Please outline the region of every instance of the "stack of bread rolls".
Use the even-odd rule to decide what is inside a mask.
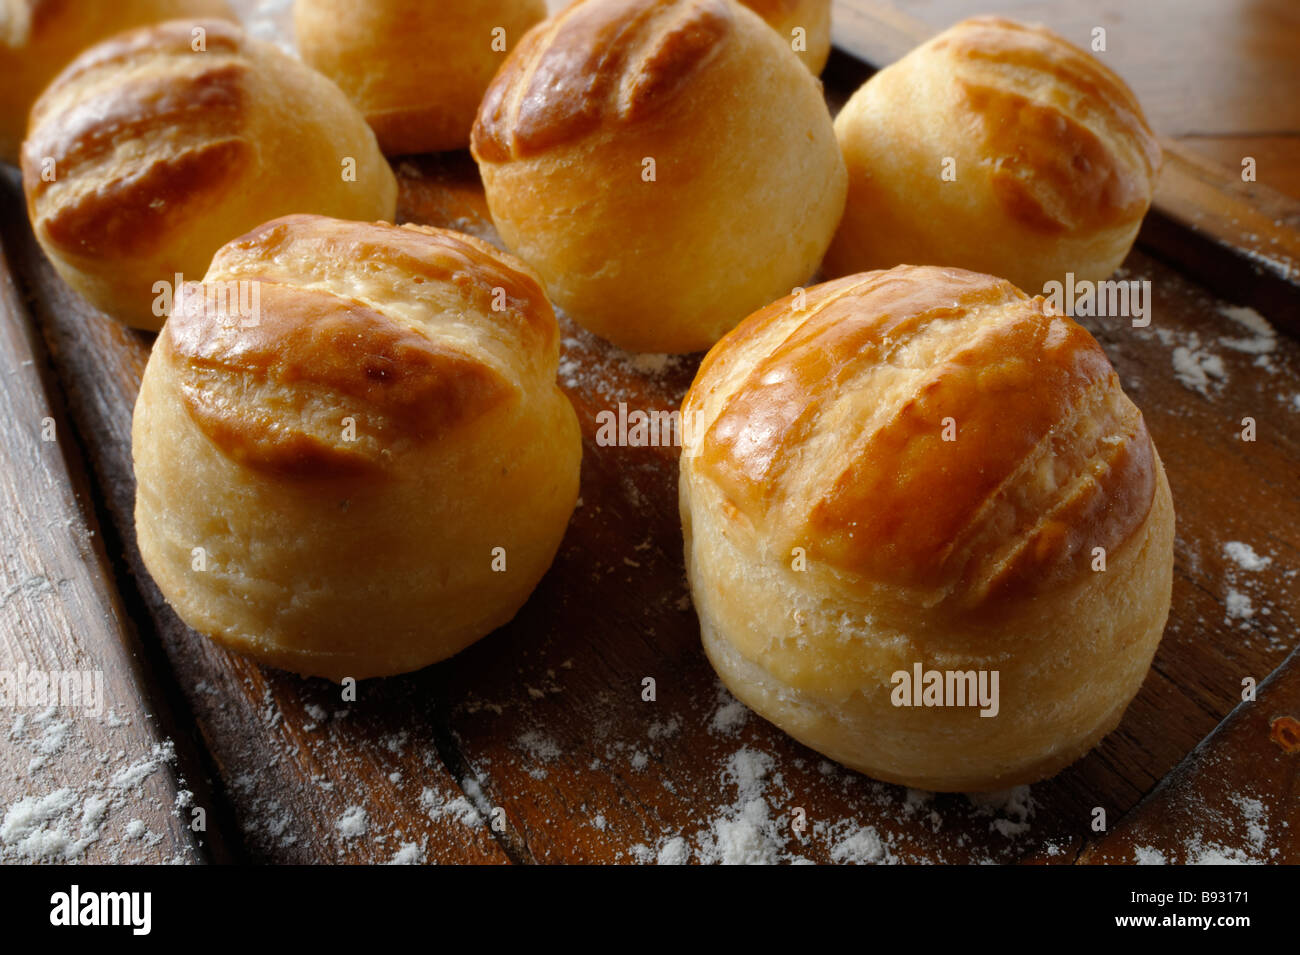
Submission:
[[[737,697],[817,751],[884,780],[937,789],[989,789],[1042,778],[1081,756],[1117,723],[1145,676],[1169,611],[1174,523],[1169,485],[1147,429],[1094,338],[1037,294],[1065,274],[1104,279],[1125,258],[1151,200],[1161,152],[1131,91],[1101,63],[1045,29],[990,17],[962,22],[872,77],[833,121],[817,78],[830,52],[830,0],[577,0],[548,17],[544,0],[296,0],[297,58],[223,20],[221,0],[125,3],[116,36],[103,17],[59,18],[35,0],[3,8],[0,64],[22,74],[0,101],[0,146],[22,137],[22,177],[34,233],[66,282],[115,320],[158,333],[135,410],[136,523],[141,554],[164,595],[195,630],[266,663],[337,680],[402,673],[446,658],[510,620],[548,570],[575,505],[582,445],[576,414],[556,383],[560,328],[552,305],[617,348],[707,353],[683,406],[680,506],[688,574],[708,658]],[[396,220],[398,183],[385,155],[470,149],[502,249],[470,236]],[[890,682],[911,667],[1000,674],[998,713],[899,706]]]

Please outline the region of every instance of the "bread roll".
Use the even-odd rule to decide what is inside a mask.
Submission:
[[[472,148],[480,168],[493,221],[508,247],[539,271],[554,301],[585,327],[622,347],[639,351],[686,352],[705,348],[753,310],[807,280],[819,264],[844,204],[845,174],[819,85],[782,40],[752,12],[729,0],[585,0],[531,31],[513,52],[487,92],[474,130]]]
[[[265,220],[292,212],[313,212],[354,219],[395,218],[396,181],[363,118],[332,83],[268,43],[255,40],[222,21],[173,21],[116,36],[86,51],[61,73],[36,103],[22,158],[23,182],[35,235],[61,276],[94,305],[125,324],[149,330],[160,327],[177,273],[192,281],[202,277],[216,249]]]
[[[998,275],[1033,293],[1073,272],[1077,280],[1099,281],[1111,274],[1127,255],[1150,204],[1162,154],[1134,95],[1120,79],[1098,61],[1047,30],[991,17],[961,22],[871,78],[848,102],[834,124],[849,170],[849,201],[825,265],[829,276],[910,263],[955,266]]]
[[[829,57],[831,46],[831,0],[741,0],[744,5],[758,13],[798,54],[800,58],[815,76],[821,73]],[[796,30],[804,31],[798,36],[802,49],[795,48]]]
[[[543,0],[295,0],[294,17],[298,48],[305,61],[338,83],[369,121],[385,154],[465,149],[482,95],[510,49],[547,14]]]
[[[0,85],[0,160],[16,163],[32,105],[46,85],[83,49],[116,33],[139,26],[179,17],[216,17],[236,19],[225,0],[115,0],[111,4],[102,0],[0,0],[0,74],[5,80]]]
[[[1099,345],[1085,330],[998,278],[953,269],[905,266],[830,281],[752,315],[709,352],[684,402],[680,494],[688,574],[706,653],[728,688],[751,708],[807,745],[842,764],[889,782],[940,791],[995,790],[1047,777],[1079,757],[1116,726],[1148,670],[1170,607],[1174,524],[1169,485],[1146,428]],[[946,694],[950,674],[986,674],[991,706],[925,706],[932,670],[941,674]],[[955,691],[934,700],[961,704]]]
[[[555,317],[537,281],[523,264],[474,238],[428,227],[354,223],[314,216],[291,216],[267,223],[219,250],[202,285],[187,288],[153,348],[134,413],[133,445],[137,490],[135,517],[141,555],[163,594],[186,623],[219,643],[277,667],[336,680],[402,673],[444,659],[511,619],[550,565],[576,502],[581,445],[575,411],[556,385],[558,334]]]

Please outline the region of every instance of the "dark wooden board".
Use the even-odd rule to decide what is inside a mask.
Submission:
[[[1300,345],[1285,333],[1284,316],[1264,310],[1277,326],[1266,366],[1221,341],[1250,337],[1222,308],[1248,303],[1249,286],[1221,302],[1187,274],[1187,245],[1206,240],[1173,214],[1166,233],[1147,233],[1126,264],[1127,276],[1152,281],[1156,313],[1147,330],[1098,321],[1091,324],[1145,415],[1168,469],[1179,515],[1174,610],[1152,672],[1120,727],[1096,751],[1051,781],[991,800],[908,792],[833,767],[729,700],[704,660],[683,577],[674,448],[603,448],[595,441],[596,415],[602,410],[675,408],[699,359],[626,355],[565,322],[561,382],[577,408],[585,439],[581,501],[554,567],[515,621],[451,661],[408,676],[362,684],[357,702],[344,703],[333,685],[264,669],[216,648],[178,623],[143,570],[133,541],[129,415],[152,337],[120,329],[78,300],[52,273],[20,216],[6,216],[4,238],[35,315],[120,548],[145,617],[138,622],[145,639],[159,648],[216,769],[216,801],[229,808],[252,860],[386,862],[401,852],[431,862],[620,861],[733,858],[829,861],[1075,861],[1093,840],[1092,809],[1101,806],[1114,828],[1239,702],[1242,677],[1264,680],[1295,644],[1300,537]],[[472,161],[458,155],[398,160],[402,218],[492,235]],[[1262,571],[1245,571],[1224,554],[1228,541],[1246,542],[1272,562]],[[887,39],[890,23],[841,19],[841,43],[855,48],[853,24]],[[1202,393],[1179,380],[1174,358],[1210,369]],[[832,101],[843,100],[853,65],[840,56],[828,79]],[[1216,845],[1254,852],[1247,833],[1215,832]],[[1265,821],[1274,831],[1295,809],[1290,802],[1269,803]],[[1228,618],[1229,592],[1251,599],[1252,616]],[[1248,445],[1237,437],[1246,414],[1256,419],[1259,439]],[[1254,785],[1247,761],[1223,785]],[[899,40],[875,61],[892,59],[910,35],[897,25]],[[656,680],[657,700],[642,700],[644,678]],[[487,824],[499,807],[506,823],[498,832]]]

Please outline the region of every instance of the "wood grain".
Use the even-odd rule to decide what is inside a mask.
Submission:
[[[6,543],[0,562],[0,671],[5,705],[0,732],[0,861],[25,862],[49,859],[84,862],[198,862],[230,855],[213,817],[203,833],[191,830],[192,806],[212,806],[192,740],[177,730],[158,691],[163,679],[152,668],[121,603],[90,498],[83,463],[67,418],[46,398],[44,346],[34,328],[0,246],[0,539]],[[37,673],[57,684],[55,696],[30,678]],[[10,219],[16,214],[6,189],[0,212]],[[64,685],[64,673],[78,681]]]

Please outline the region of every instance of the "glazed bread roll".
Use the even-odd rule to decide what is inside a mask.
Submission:
[[[298,48],[304,60],[337,83],[365,115],[385,153],[396,154],[463,149],[468,145],[472,125],[483,94],[506,55],[530,28],[547,17],[545,0],[295,0],[294,17]]]
[[[1143,421],[1096,341],[1085,330],[1000,279],[955,269],[905,266],[834,280],[757,312],[710,350],[684,403],[680,495],[688,575],[707,655],[732,694],[801,742],[845,765],[885,781],[939,791],[994,790],[1045,778],[1079,757],[1115,726],[1145,677],[1164,626],[1171,599],[1174,519],[1168,482]],[[921,706],[931,671],[960,677],[968,705]],[[991,708],[970,706],[982,670],[998,695]]]
[[[481,170],[492,218],[507,246],[541,273],[553,300],[589,330],[629,350],[663,352],[703,350],[750,312],[810,278],[825,251],[843,206],[846,177],[819,85],[780,38],[758,16],[731,0],[584,0],[527,34],[489,87],[474,129],[472,148]]]
[[[991,17],[961,22],[871,78],[848,102],[834,124],[849,170],[849,198],[845,214],[826,261],[827,275],[838,275],[908,263],[953,266],[999,275],[1034,293],[1072,271],[1078,281],[1106,279],[1125,258],[1149,206],[1161,161],[1161,151],[1132,92],[1113,72],[1048,30]]]
[[[41,246],[68,284],[113,318],[141,329],[157,329],[163,321],[177,273],[192,281],[202,277],[215,251],[224,243],[276,215],[309,211],[354,219],[395,218],[396,181],[363,118],[334,84],[268,43],[254,40],[233,25],[219,21],[173,21],[117,36],[84,52],[57,78],[36,103],[21,161],[30,220]]]
[[[819,75],[827,62],[831,47],[831,0],[742,0],[743,4],[757,13],[788,43],[814,75]],[[796,40],[802,48],[795,47]]]
[[[185,623],[221,644],[271,665],[339,681],[414,670],[452,655],[512,618],[550,565],[576,503],[581,445],[575,411],[556,385],[558,334],[555,317],[536,279],[522,263],[471,237],[428,227],[354,223],[314,216],[291,216],[267,223],[220,249],[203,283],[187,287],[156,343],[144,375],[133,421],[137,533],[142,557],[162,592]]]
[[[83,49],[116,33],[139,26],[180,17],[212,17],[235,18],[225,0],[116,0],[112,4],[99,0],[0,0],[0,76],[5,77],[0,87],[0,160],[16,164],[30,109],[47,83]]]

